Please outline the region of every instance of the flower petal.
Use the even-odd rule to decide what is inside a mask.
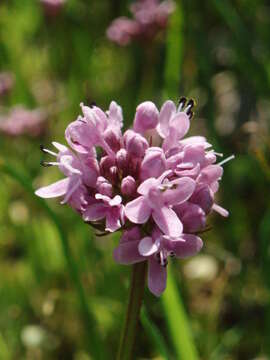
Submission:
[[[125,209],[125,214],[130,221],[137,224],[142,224],[146,222],[150,216],[151,212],[151,209],[147,203],[147,202],[143,196],[140,196],[140,197],[126,204]]]
[[[111,232],[113,232],[117,230],[121,227],[120,214],[120,209],[119,211],[116,207],[115,209],[117,211],[108,211],[106,215],[106,226],[105,230]]]
[[[174,205],[182,203],[190,198],[194,191],[196,186],[196,182],[192,179],[187,177],[183,177],[172,182],[176,187],[175,189],[169,189],[165,190],[162,194],[163,201],[167,204],[172,205]]]
[[[141,240],[138,247],[139,253],[143,256],[148,256],[152,255],[158,251],[159,247],[156,242],[153,242],[152,237],[146,237],[142,239]]]
[[[98,203],[88,206],[87,208],[83,214],[83,217],[84,221],[97,221],[103,219],[106,215],[106,211],[108,208],[102,203]]]
[[[114,256],[114,260],[118,263],[128,265],[128,264],[132,264],[145,260],[145,258],[139,254],[138,247],[140,240],[135,240],[137,241],[126,241],[122,243],[121,243],[115,248],[113,256]]]
[[[168,135],[169,131],[169,124],[170,120],[174,113],[176,113],[176,107],[174,103],[170,100],[167,100],[163,105],[160,111],[159,123],[157,129],[158,132],[161,137],[164,138]]]
[[[210,165],[202,169],[202,170],[198,179],[198,182],[201,183],[205,183],[209,185],[218,180],[222,177],[223,172],[223,168],[221,166],[217,165]]]
[[[190,122],[189,118],[186,113],[182,112],[180,112],[176,114],[171,118],[169,126],[170,126],[170,131],[169,136],[172,136],[178,140],[182,139],[184,136],[188,131],[190,126]]]
[[[65,178],[65,179],[60,180],[48,186],[44,187],[41,188],[35,191],[35,194],[40,197],[45,198],[50,198],[62,196],[66,194],[69,184],[69,178]]]
[[[149,258],[148,267],[148,285],[149,289],[154,295],[159,296],[160,296],[165,289],[166,287],[167,276],[167,272],[166,267],[161,266],[154,257]]]
[[[173,210],[169,208],[164,206],[159,209],[154,209],[154,210],[152,214],[154,220],[160,229],[167,235],[174,237],[178,237],[182,234],[183,228],[183,226],[181,222],[176,214]]]
[[[202,239],[194,235],[188,234],[184,234],[177,240],[165,240],[166,242],[166,249],[174,252],[177,257],[179,258],[183,258],[195,255],[196,254],[200,251],[203,245]]]

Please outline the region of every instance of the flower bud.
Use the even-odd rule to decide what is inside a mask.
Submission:
[[[136,189],[136,183],[135,179],[131,176],[128,176],[124,178],[121,183],[121,190],[122,194],[126,196],[130,196],[135,193]]]
[[[159,112],[154,103],[150,101],[147,101],[142,103],[137,107],[134,122],[134,131],[138,132],[139,133],[145,133],[148,129],[153,129],[157,126],[158,122]]]
[[[115,165],[115,159],[109,156],[105,156],[101,158],[100,162],[100,166],[101,174],[105,177],[107,178],[110,172],[110,167]]]
[[[152,147],[147,149],[146,153],[141,165],[141,169],[140,176],[142,180],[152,177],[158,178],[166,169],[166,161],[164,153],[162,149],[157,147]]]
[[[131,155],[138,158],[142,158],[144,156],[145,152],[145,151],[148,147],[148,143],[146,139],[142,136],[140,134],[136,133],[132,130],[127,130],[124,136],[124,140],[127,152]]]
[[[96,186],[97,188],[98,193],[105,195],[109,197],[112,197],[112,193],[113,193],[112,189],[112,185],[103,177],[99,176],[101,177],[98,177]]]
[[[125,149],[121,149],[117,152],[116,157],[116,164],[120,170],[125,171],[127,169],[128,165],[128,155],[126,150]]]
[[[111,166],[113,167],[110,167],[109,171],[108,178],[112,184],[116,184],[118,180],[118,170],[116,166]]]
[[[110,128],[104,132],[104,138],[106,142],[114,152],[117,152],[120,148],[120,136],[116,134],[117,133]]]

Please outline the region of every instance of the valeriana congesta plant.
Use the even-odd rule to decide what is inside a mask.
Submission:
[[[167,266],[170,258],[176,257],[180,259],[194,255],[202,249],[203,242],[199,234],[205,230],[209,213],[215,211],[226,217],[229,213],[216,203],[215,198],[223,172],[222,165],[234,156],[218,163],[217,158],[222,155],[215,152],[203,136],[186,137],[189,130],[192,117],[193,100],[181,98],[177,107],[171,100],[166,101],[159,111],[154,103],[150,101],[143,102],[137,107],[132,128],[123,132],[123,116],[121,107],[113,101],[106,112],[95,105],[88,106],[81,104],[82,114],[66,128],[65,136],[69,147],[53,141],[54,151],[41,147],[42,151],[53,157],[51,161],[41,162],[45,166],[57,166],[64,176],[61,180],[35,191],[37,195],[44,198],[61,197],[61,204],[68,204],[79,213],[82,219],[104,235],[122,230],[122,235],[114,251],[114,260],[121,264],[136,264],[133,269],[140,269],[141,281],[133,281],[132,286],[139,286],[143,292],[146,263],[148,267],[148,288],[155,295],[159,297],[166,288]],[[139,294],[137,299],[135,295],[140,293],[135,291],[132,302],[138,301],[137,312],[140,305]],[[135,268],[141,263],[143,267]]]
[[[24,107],[19,105],[13,107],[6,113],[0,113],[0,133],[10,136],[14,137],[24,135],[28,135],[32,137],[37,137],[41,135],[46,130],[47,126],[47,114],[44,110],[40,109],[29,110]]]
[[[110,40],[121,46],[125,46],[135,39],[147,40],[151,39],[162,29],[166,28],[170,14],[174,11],[175,6],[173,0],[166,0],[162,1],[156,0],[138,0],[130,6],[130,11],[133,16],[132,20],[126,17],[121,17],[114,20],[107,30],[107,35]]]

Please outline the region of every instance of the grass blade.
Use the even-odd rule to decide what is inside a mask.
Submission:
[[[166,290],[162,296],[162,302],[165,314],[166,314],[166,319],[172,342],[176,351],[177,359],[186,360],[195,360],[199,359],[192,337],[188,319],[180,296],[177,288],[173,274],[172,269],[169,269],[168,273],[167,286]]]
[[[168,360],[170,359],[169,352],[167,348],[167,346],[161,333],[157,326],[152,322],[148,315],[145,307],[142,307],[140,318],[142,324],[147,335],[152,343],[159,352],[159,355],[161,355],[162,359]]]

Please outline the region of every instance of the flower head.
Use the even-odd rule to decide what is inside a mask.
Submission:
[[[47,114],[41,109],[29,110],[21,106],[16,106],[11,109],[7,114],[0,114],[0,132],[7,135],[12,136],[28,135],[34,137],[41,135],[45,131],[46,127]]]
[[[44,198],[61,197],[63,203],[67,203],[79,213],[85,222],[106,233],[124,230],[123,234],[114,253],[115,260],[122,264],[130,264],[142,261],[148,261],[148,284],[150,291],[159,296],[166,288],[166,268],[169,258],[174,257],[182,258],[196,254],[202,247],[203,243],[198,234],[206,228],[207,216],[213,210],[224,216],[228,215],[227,211],[215,203],[215,195],[219,187],[219,182],[223,174],[223,165],[229,158],[220,163],[216,163],[218,155],[204,137],[198,136],[184,138],[189,129],[194,102],[182,98],[177,108],[172,101],[166,101],[159,111],[152,102],[144,102],[137,107],[133,127],[122,134],[123,118],[121,107],[114,102],[110,103],[109,110],[105,112],[98,107],[81,105],[83,115],[79,117],[67,127],[65,135],[70,148],[55,142],[56,152],[43,148],[42,150],[56,159],[50,162],[42,162],[46,166],[57,166],[65,177],[55,183],[37,190],[36,194]],[[155,146],[151,143],[155,135]]]
[[[138,0],[130,6],[130,10],[133,16],[133,20],[125,17],[121,17],[114,20],[107,30],[107,38],[121,46],[126,46],[134,39],[152,39],[159,31],[167,26],[169,16],[174,10],[174,2],[171,0],[165,0],[160,2],[159,0]]]

